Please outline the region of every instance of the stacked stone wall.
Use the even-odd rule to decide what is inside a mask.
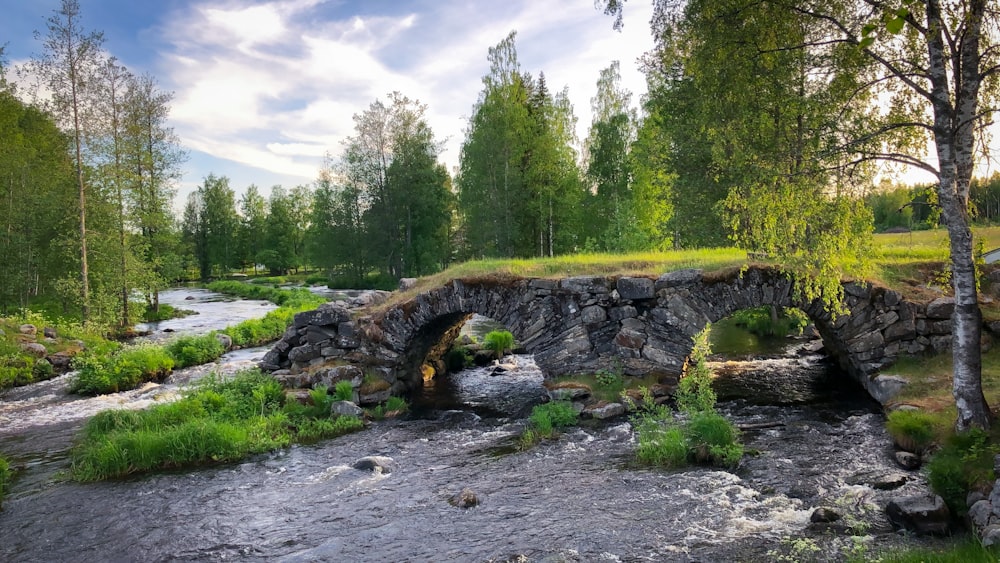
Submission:
[[[549,377],[617,368],[631,375],[657,374],[667,379],[681,375],[694,335],[707,325],[743,309],[768,305],[801,308],[814,323],[829,353],[876,398],[887,400],[895,382],[878,373],[901,355],[946,350],[950,345],[952,299],[943,297],[927,303],[908,302],[896,291],[853,282],[844,283],[844,305],[849,314],[833,316],[819,300],[804,302],[797,299],[791,280],[775,268],[752,268],[742,272],[704,274],[699,270],[680,270],[656,278],[583,276],[561,279],[515,278],[500,280],[456,280],[380,312],[353,314],[331,303],[298,315],[286,333],[264,359],[261,367],[296,384],[330,380],[333,374],[373,372],[392,383],[395,392],[420,386],[421,366],[433,349],[455,338],[462,323],[474,312],[503,323]]]

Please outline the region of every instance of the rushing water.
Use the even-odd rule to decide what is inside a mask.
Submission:
[[[927,486],[916,473],[892,493],[871,486],[896,471],[878,407],[815,358],[768,360],[751,370],[729,369],[725,378],[732,388],[752,388],[747,381],[803,379],[814,383],[793,384],[794,401],[732,399],[720,402],[720,410],[747,429],[743,438],[750,453],[733,473],[704,467],[672,472],[634,465],[634,436],[628,423],[587,424],[525,452],[508,453],[524,425],[524,413],[543,396],[541,375],[529,356],[518,356],[518,368],[493,377],[488,369],[473,369],[436,381],[434,390],[414,399],[417,413],[409,418],[376,423],[356,434],[256,457],[239,464],[139,477],[116,482],[81,485],[58,479],[52,471],[65,467],[63,441],[45,441],[48,432],[71,437],[79,420],[41,414],[63,410],[65,398],[38,407],[33,423],[0,430],[0,451],[12,451],[15,462],[37,455],[17,480],[0,516],[0,560],[11,561],[557,561],[771,561],[794,550],[790,539],[805,537],[819,549],[819,560],[841,560],[855,541],[842,535],[809,529],[809,516],[818,505],[837,509],[862,533],[858,541],[870,546],[896,545],[902,540],[889,529],[880,509],[890,496],[923,491]],[[391,456],[399,467],[388,473],[354,470],[353,461],[368,455]],[[474,490],[481,504],[462,510],[447,501],[465,487]],[[154,391],[148,390],[106,399],[131,408]],[[50,393],[28,389],[0,402],[0,417],[9,403]]]
[[[177,309],[193,311],[197,314],[157,322],[136,324],[136,330],[143,333],[148,332],[146,339],[160,341],[168,339],[179,334],[204,334],[213,330],[218,330],[248,319],[261,317],[278,306],[268,301],[239,299],[200,288],[174,288],[160,292],[160,303],[170,305]]]

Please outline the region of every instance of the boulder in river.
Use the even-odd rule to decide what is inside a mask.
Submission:
[[[841,519],[841,515],[829,508],[821,507],[814,510],[810,517],[810,521],[813,523],[830,523]]]
[[[399,467],[393,458],[386,456],[366,456],[356,461],[352,466],[354,469],[371,471],[377,473],[390,473]]]
[[[895,458],[898,464],[905,469],[910,470],[917,470],[921,465],[921,457],[911,452],[903,451],[897,451],[895,454]]]
[[[887,516],[894,526],[922,535],[947,535],[950,531],[950,513],[943,499],[939,495],[927,494],[904,497],[890,501],[886,508]]]
[[[61,351],[47,356],[48,361],[53,367],[56,373],[65,373],[69,371],[71,367],[72,355],[65,351]]]
[[[449,498],[449,503],[453,506],[465,509],[474,507],[480,505],[480,500],[474,491],[469,488],[464,488],[458,493]]]

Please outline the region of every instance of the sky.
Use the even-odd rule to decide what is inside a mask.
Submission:
[[[652,47],[649,25],[652,2],[638,0],[627,5],[623,32],[613,31],[613,19],[585,0],[80,0],[83,28],[104,33],[106,50],[138,74],[153,74],[162,89],[174,93],[170,122],[190,157],[184,164],[177,205],[208,173],[227,176],[237,194],[253,183],[266,190],[277,183],[287,188],[315,181],[327,152],[336,158],[343,150],[343,139],[353,134],[353,117],[395,90],[428,106],[427,121],[445,148],[440,157],[450,171],[457,167],[464,130],[488,69],[487,51],[514,30],[520,67],[535,76],[544,71],[550,92],[567,87],[578,120],[578,136],[584,139],[591,120],[590,102],[601,70],[620,60],[623,86],[632,92],[636,107],[647,88],[637,59]],[[45,33],[45,21],[59,6],[59,0],[0,0],[0,41],[9,63],[17,65],[42,52],[34,31]]]

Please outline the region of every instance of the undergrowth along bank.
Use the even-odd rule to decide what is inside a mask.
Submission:
[[[178,401],[154,406],[144,410],[111,410],[98,413],[85,424],[82,441],[72,452],[71,475],[77,481],[94,481],[165,469],[232,462],[252,454],[275,450],[297,442],[307,442],[341,435],[363,428],[363,421],[352,416],[331,416],[328,401],[318,401],[308,406],[287,399],[284,390],[276,380],[258,370],[247,370],[225,381],[213,377],[205,378]]]
[[[79,372],[70,387],[71,392],[92,395],[111,393],[133,389],[146,382],[163,380],[175,369],[204,364],[218,359],[226,350],[217,334],[226,334],[234,346],[241,347],[259,346],[280,338],[297,313],[316,308],[326,300],[304,289],[280,289],[256,286],[239,282],[222,281],[209,284],[209,290],[250,298],[270,300],[280,306],[259,319],[249,319],[217,332],[194,336],[188,335],[180,336],[163,345],[145,343],[135,345],[93,348],[77,355],[72,363]]]

